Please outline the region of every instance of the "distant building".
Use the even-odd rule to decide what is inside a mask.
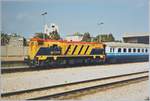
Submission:
[[[44,27],[44,34],[45,32],[48,36],[50,32],[51,33],[55,31],[57,31],[59,34],[59,29],[57,25],[55,24],[47,25],[47,23]]]
[[[70,35],[66,36],[65,40],[70,41],[81,41],[83,37],[83,35],[81,34],[77,34],[79,35]]]
[[[9,42],[9,44],[7,45],[12,46],[19,47],[23,47],[23,37],[19,37],[11,36]]]
[[[149,36],[150,33],[125,33],[123,37],[123,41],[126,43],[140,43],[149,44],[149,38],[150,34]]]

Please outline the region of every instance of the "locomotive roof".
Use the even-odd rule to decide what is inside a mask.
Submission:
[[[106,44],[105,42],[106,46],[115,47],[125,47],[129,48],[127,47],[134,48],[148,48],[149,46],[149,44],[145,44],[133,43],[129,43],[115,42],[106,42]]]
[[[45,42],[56,42],[69,43],[82,44],[103,44],[105,43],[92,42],[84,42],[78,41],[74,41],[60,40],[54,40],[46,39],[36,38],[32,38],[31,41]]]

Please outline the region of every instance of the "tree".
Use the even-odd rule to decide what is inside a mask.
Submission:
[[[53,40],[60,40],[60,35],[57,33],[53,34],[55,33],[49,33],[49,38]]]
[[[27,42],[26,38],[24,36],[23,39],[23,46],[27,46],[28,45]]]
[[[42,33],[35,33],[35,36],[33,37],[37,38],[41,38],[44,39],[42,38],[48,39],[50,37],[46,34]]]
[[[111,33],[109,35],[109,41],[115,41],[115,39]]]
[[[56,32],[54,31],[50,33],[49,34],[49,35],[42,33],[35,33],[35,36],[33,37],[37,38],[41,38],[44,39],[42,38],[54,40],[59,40],[60,39],[60,35]]]
[[[60,40],[61,39],[59,34],[57,30],[55,30],[49,33],[49,39],[54,40]]]
[[[111,33],[110,34],[106,35],[108,34],[97,35],[95,39],[93,40],[96,42],[111,42],[115,41],[115,39]]]
[[[89,32],[85,32],[83,36],[82,41],[88,42],[92,42],[91,41],[90,33]]]
[[[10,37],[9,35],[5,33],[1,33],[1,45],[5,45],[9,43]]]

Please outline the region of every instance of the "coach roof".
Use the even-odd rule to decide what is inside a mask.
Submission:
[[[149,48],[149,45],[147,44],[143,44],[133,43],[129,43],[115,42],[106,42],[106,44],[105,42],[106,46],[115,47],[124,47],[129,48],[127,47],[132,48]]]

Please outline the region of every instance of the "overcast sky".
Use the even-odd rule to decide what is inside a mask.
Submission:
[[[2,6],[2,31],[12,33],[12,32],[23,33],[25,37],[30,37],[36,32],[40,32],[42,31],[43,21],[41,14],[41,13],[46,11],[48,14],[44,17],[46,17],[46,22],[47,24],[54,23],[58,25],[59,26],[60,34],[63,37],[68,34],[72,34],[75,32],[90,32],[92,36],[96,36],[100,33],[113,33],[113,34],[117,39],[121,39],[121,36],[122,38],[124,32],[148,32],[148,0],[30,0],[26,1],[20,0],[22,1],[12,0],[3,0],[1,4]],[[97,24],[101,22],[105,23],[103,25],[99,25]]]

